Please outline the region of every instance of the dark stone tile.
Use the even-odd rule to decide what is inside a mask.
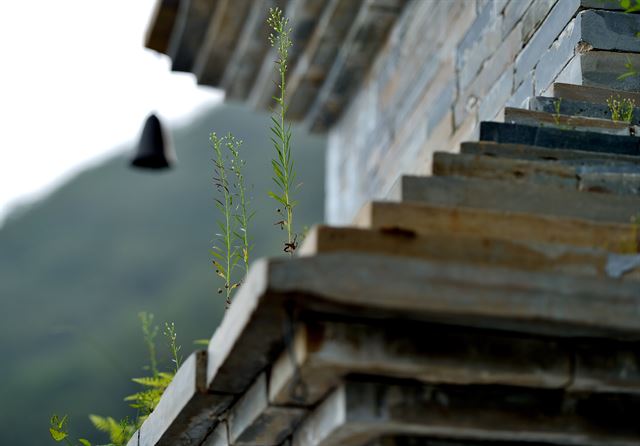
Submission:
[[[632,136],[609,135],[599,133],[568,130],[546,127],[540,127],[492,122],[482,122],[480,126],[480,140],[502,143],[524,144],[534,146],[561,149],[569,149],[607,153],[613,153],[640,156],[640,138]]]

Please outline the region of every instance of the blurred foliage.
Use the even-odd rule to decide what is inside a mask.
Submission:
[[[212,156],[208,141],[210,131],[232,132],[242,139],[247,165],[245,174],[256,213],[252,229],[255,242],[254,258],[270,255],[282,255],[280,228],[273,225],[274,202],[266,196],[271,183],[271,149],[268,145],[268,115],[252,113],[241,107],[226,105],[205,113],[172,132],[179,159],[176,169],[167,173],[137,172],[127,167],[129,153],[112,159],[77,176],[41,202],[15,212],[0,230],[0,355],[0,413],[4,427],[0,431],[0,444],[18,446],[50,444],[49,432],[41,426],[54,413],[64,409],[74,421],[74,432],[94,432],[86,413],[108,413],[117,418],[136,416],[133,408],[129,412],[123,398],[140,389],[129,377],[138,376],[147,359],[147,347],[141,339],[137,314],[141,311],[154,312],[158,320],[171,320],[180,328],[183,347],[187,350],[192,339],[210,338],[223,314],[224,301],[217,292],[217,281],[209,252],[215,231],[215,216]],[[323,219],[324,140],[295,132],[298,143],[298,172],[305,182],[298,209],[300,225],[309,225]],[[158,358],[172,358],[171,352],[159,349]],[[157,365],[163,369],[171,368],[171,363]],[[61,146],[48,150],[65,150]]]

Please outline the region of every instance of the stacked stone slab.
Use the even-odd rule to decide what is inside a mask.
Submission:
[[[459,1],[418,0],[409,3],[391,34],[391,42],[381,54],[340,119],[328,134],[327,217],[331,223],[348,224],[365,202],[385,197],[399,177],[406,174],[426,175],[431,173],[431,161],[435,150],[455,152],[462,141],[478,139],[480,121],[502,119],[504,107],[524,107],[529,98],[541,95],[552,96],[553,84],[558,82],[625,90],[640,90],[639,77],[619,77],[629,70],[629,64],[640,68],[640,40],[636,35],[640,25],[640,15],[621,12],[619,0],[466,0]]]
[[[365,184],[361,177],[369,175],[367,190],[384,189],[403,171],[432,171],[432,176],[403,175],[385,200],[367,202],[349,227],[314,227],[294,257],[256,262],[206,349],[190,356],[129,446],[181,445],[206,446],[461,446],[514,445],[640,446],[640,215],[640,109],[635,106],[630,122],[613,121],[607,99],[632,99],[640,107],[639,77],[619,77],[629,66],[640,67],[640,17],[619,13],[619,3],[611,0],[527,0],[459,2],[349,1],[293,0],[300,23],[293,26],[313,30],[292,70],[292,113],[311,114],[320,128],[335,123],[350,96],[356,98],[331,136],[334,163],[363,158],[351,184]],[[271,56],[265,45],[254,45],[264,30],[264,12],[248,2],[163,1],[156,24],[170,13],[180,18],[164,45],[152,33],[148,45],[171,55],[174,69],[197,72],[200,83],[225,86],[231,98],[247,98],[256,105],[267,100]],[[369,68],[383,39],[363,40],[363,30],[376,26],[402,43],[389,49]],[[462,143],[458,154],[447,150],[471,132],[479,119],[503,116],[505,122],[480,122],[476,141]],[[380,90],[388,93],[384,114],[370,105]],[[435,44],[406,51],[413,35]],[[323,67],[321,85],[306,67]],[[357,203],[358,191],[333,188]],[[355,141],[349,152],[335,152],[345,141]],[[406,70],[406,55],[421,67]],[[437,19],[433,27],[420,27],[429,16]],[[429,143],[429,161],[417,148]]]
[[[157,407],[129,444],[136,445],[312,446],[423,445],[439,446],[522,445],[640,446],[640,227],[632,219],[640,209],[640,140],[636,135],[637,114],[628,124],[609,120],[602,104],[609,96],[634,97],[626,92],[556,84],[556,97],[532,99],[530,110],[506,109],[504,123],[486,122],[480,126],[480,142],[463,143],[459,154],[436,153],[432,177],[403,176],[387,200],[368,203],[350,227],[315,227],[293,258],[262,260],[255,263],[206,351],[193,354],[183,365]]]

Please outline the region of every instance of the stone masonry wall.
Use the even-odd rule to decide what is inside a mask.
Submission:
[[[457,151],[460,141],[475,138],[480,120],[500,119],[504,106],[521,106],[532,96],[546,93],[555,80],[579,84],[588,76],[605,77],[609,87],[624,70],[625,61],[611,53],[595,51],[586,58],[581,57],[593,49],[585,36],[606,25],[597,14],[585,15],[585,8],[615,8],[616,0],[413,0],[408,3],[358,93],[338,123],[330,130],[327,169],[327,219],[334,224],[348,224],[365,201],[384,197],[401,174],[430,174],[432,153],[437,150]]]

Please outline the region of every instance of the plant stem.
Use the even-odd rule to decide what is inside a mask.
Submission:
[[[169,324],[170,323],[165,322],[165,329],[164,333],[168,340],[172,356],[175,368],[175,373],[177,373],[180,366],[181,361],[179,355],[179,351],[181,347],[177,345],[177,335],[175,329],[175,325],[173,322]]]
[[[226,169],[225,158],[222,149],[222,144],[225,138],[218,138],[216,134],[212,133],[210,137],[212,143],[216,154],[215,165],[216,176],[214,180],[218,192],[222,194],[222,200],[216,198],[216,205],[219,210],[224,216],[224,223],[219,225],[220,233],[216,234],[223,244],[223,250],[217,245],[213,246],[212,254],[216,258],[213,262],[217,269],[216,273],[224,279],[224,288],[226,296],[226,303],[227,309],[230,305],[233,286],[231,282],[233,270],[235,265],[235,250],[232,245],[233,227],[232,228],[233,202]]]
[[[274,181],[278,187],[279,193],[269,192],[270,196],[284,206],[283,218],[277,224],[287,231],[287,238],[284,251],[292,255],[297,246],[293,223],[293,209],[296,204],[291,195],[295,180],[295,173],[290,144],[291,138],[291,129],[286,120],[287,109],[286,98],[286,74],[288,66],[288,50],[292,45],[289,34],[291,30],[288,26],[288,19],[282,16],[282,11],[278,8],[272,8],[267,22],[274,32],[269,35],[270,44],[276,48],[278,55],[276,62],[280,76],[279,89],[279,96],[273,98],[280,109],[272,115],[273,125],[271,129],[274,136],[272,140],[277,156],[272,162],[274,174]]]
[[[286,110],[286,83],[285,77],[286,73],[286,64],[284,69],[280,71],[281,77],[281,85],[280,92],[281,90],[280,103],[280,126],[283,132],[285,128]],[[287,187],[284,192],[284,196],[286,204],[287,217],[286,222],[288,244],[292,243],[293,211],[290,200],[289,193],[289,188]],[[283,146],[283,155],[284,153],[283,164],[285,166],[284,174],[285,180],[285,184],[289,184],[290,181],[288,169],[286,168],[289,164],[289,147],[288,140],[286,137]]]
[[[155,378],[158,374],[156,353],[155,338],[158,332],[158,327],[153,325],[154,314],[145,312],[140,312],[139,315],[141,322],[143,334],[143,338],[148,349],[150,362],[150,370]]]
[[[232,156],[231,162],[232,166],[231,168],[235,175],[235,180],[234,187],[238,200],[237,212],[234,217],[238,226],[239,232],[234,230],[234,236],[240,244],[237,256],[241,257],[244,266],[245,276],[248,274],[249,266],[249,255],[251,249],[249,235],[249,222],[252,216],[249,212],[249,201],[246,196],[246,191],[245,180],[243,170],[245,163],[240,157],[239,148],[243,142],[236,139],[231,133],[227,137],[227,146]]]

